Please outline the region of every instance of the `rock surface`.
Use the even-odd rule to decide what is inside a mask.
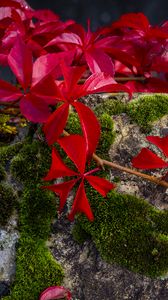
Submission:
[[[115,265],[109,264],[102,260],[95,247],[91,241],[86,241],[82,246],[73,241],[71,232],[72,226],[63,215],[54,225],[53,232],[49,241],[49,246],[54,256],[62,265],[65,271],[64,285],[71,290],[73,296],[73,300],[121,300],[125,299],[134,300],[168,300],[168,279],[152,279],[129,271],[125,268]]]
[[[136,300],[168,300],[168,279],[152,279],[129,271],[125,268],[115,265],[109,264],[102,260],[95,247],[92,241],[87,241],[81,246],[74,241],[71,233],[72,225],[62,216],[54,226],[54,231],[49,242],[50,248],[54,256],[61,264],[65,271],[64,285],[72,291],[73,296],[73,300],[121,300],[125,299]],[[117,137],[109,152],[110,158],[112,161],[124,166],[130,166],[131,158],[137,154],[141,148],[149,145],[145,139],[145,134],[142,133],[137,125],[131,123],[129,117],[124,113],[119,116],[113,116],[117,133]],[[145,198],[152,204],[161,209],[168,208],[168,195],[163,188],[132,175],[118,171],[119,170],[110,170],[112,181],[115,176],[120,177],[120,182],[118,185],[117,190],[122,193],[126,193]],[[164,134],[165,130],[168,126],[168,117],[164,117],[156,123],[151,134],[156,135]],[[160,176],[160,173],[147,171],[156,176]],[[161,155],[160,151],[154,147],[153,149],[157,154]]]
[[[18,232],[15,230],[16,222],[14,218],[12,217],[9,222],[8,226],[2,229],[0,229],[0,297],[5,295],[8,294],[9,290],[9,286],[13,281],[14,280],[16,265],[15,267],[16,248],[16,244],[18,240],[19,236]]]
[[[62,266],[65,272],[65,277],[63,285],[71,290],[73,296],[73,300],[121,300],[125,299],[134,300],[168,300],[168,279],[152,279],[129,271],[125,268],[115,265],[109,264],[102,260],[92,241],[86,241],[82,246],[77,244],[73,239],[71,234],[72,226],[65,216],[61,216],[53,226],[53,230],[50,238],[48,242],[48,246],[56,259]],[[142,133],[137,125],[131,123],[129,117],[122,113],[120,116],[113,116],[117,137],[109,152],[111,160],[125,166],[130,166],[131,158],[139,152],[141,148],[148,145],[145,139],[145,134]],[[115,177],[119,177],[120,181],[117,188],[119,192],[131,194],[145,198],[152,204],[161,209],[168,208],[168,193],[161,187],[157,187],[153,184],[137,177],[113,169],[110,172],[112,181]],[[18,238],[15,221],[11,221],[6,228],[0,230],[0,297],[8,293],[8,285],[13,279],[15,271],[15,248]],[[168,122],[168,118],[164,117],[155,124],[152,135],[167,134]],[[94,107],[94,100],[90,96],[89,100]],[[157,154],[161,154],[156,148],[152,148]],[[160,176],[159,173],[149,171],[156,176]],[[23,137],[18,137],[19,141]]]

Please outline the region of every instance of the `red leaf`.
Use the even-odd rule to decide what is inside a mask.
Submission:
[[[63,131],[63,130],[65,127],[67,121],[69,110],[69,104],[66,103],[62,105],[57,109],[51,115],[48,119],[43,128],[48,144],[50,145],[57,141],[58,138]]]
[[[130,94],[130,96],[132,95],[130,89],[125,86],[121,84],[117,84],[115,80],[108,74],[102,73],[94,73],[96,74],[92,74],[85,82],[83,86],[83,91],[85,91],[85,95],[90,94],[98,93],[103,92],[113,92],[113,91],[117,92],[121,91],[126,92]],[[84,95],[84,92],[83,93]]]
[[[148,169],[163,168],[168,167],[168,163],[167,163],[160,158],[155,154],[153,152],[146,148],[142,148],[141,152],[135,157],[132,159],[132,163],[133,167],[143,169]]]
[[[60,93],[58,88],[55,82],[51,76],[49,77],[47,77],[42,80],[41,80],[35,85],[30,89],[30,93],[38,97],[42,100],[44,100],[47,104],[51,104],[56,105],[56,103],[59,101],[55,100],[60,97]]]
[[[62,286],[52,286],[50,287],[49,287],[42,292],[39,297],[39,300],[54,300],[59,299],[66,298],[66,300],[71,300],[71,294],[69,290]]]
[[[115,185],[106,180],[106,179],[98,177],[98,176],[87,175],[86,177],[85,175],[85,178],[90,184],[95,189],[104,197],[106,197],[107,193],[111,190],[115,188]]]
[[[1,80],[0,81],[0,102],[9,102],[17,100],[18,98],[22,96],[22,93],[14,86],[13,86],[9,83],[5,81]]]
[[[54,192],[59,195],[60,199],[59,213],[60,212],[61,212],[66,202],[66,200],[70,191],[73,187],[77,181],[79,179],[76,179],[72,180],[58,184],[47,186],[43,186],[40,188],[45,188],[50,190]]]
[[[75,164],[79,171],[79,172],[83,174],[85,169],[86,157],[86,145],[84,137],[79,135],[68,135],[70,136],[63,137],[58,139],[58,143],[59,143],[66,153]]]
[[[61,63],[61,67],[64,78],[65,86],[69,94],[73,94],[73,89],[75,89],[77,83],[86,69],[86,67],[85,66],[79,67],[73,66],[75,67],[70,67],[65,64],[66,63],[62,61]]]
[[[85,214],[90,221],[93,221],[94,217],[92,212],[87,198],[85,192],[84,188],[84,184],[83,181],[82,181],[77,191],[74,202],[73,201],[72,209],[68,217],[70,221],[73,221],[74,219],[75,214],[81,212]]]
[[[74,102],[73,105],[75,108],[79,116],[80,121],[82,126],[83,133],[86,141],[86,146],[88,158],[90,159],[93,154],[94,153],[98,143],[100,135],[100,125],[96,117],[92,111],[87,107],[83,104],[79,102]]]
[[[13,7],[17,9],[20,9],[21,7],[20,3],[17,3],[20,1],[6,0],[0,0],[0,7]]]
[[[30,121],[37,123],[42,123],[46,122],[49,117],[51,114],[51,113],[47,104],[39,98],[34,96],[35,95],[29,95],[29,94],[25,96],[20,100],[20,109],[22,114]]]
[[[53,148],[52,151],[52,162],[48,174],[42,179],[46,181],[53,180],[53,179],[68,176],[72,176],[79,175],[79,174],[75,172],[66,166],[60,157],[55,148]]]
[[[86,59],[87,62],[90,69],[92,73],[104,72],[109,74],[112,76],[114,76],[114,65],[111,58],[105,53],[101,50],[96,48],[92,48],[91,50],[87,51],[85,55]]]
[[[14,46],[11,50],[8,57],[8,62],[10,67],[17,78],[19,82],[25,91],[29,86],[31,81],[32,75],[32,56],[31,52],[18,35],[16,42]]]
[[[122,15],[120,19],[112,24],[112,27],[115,28],[127,27],[135,29],[137,29],[145,31],[149,28],[149,22],[146,16],[142,13],[129,13]]]
[[[164,137],[154,136],[147,136],[147,138],[146,136],[147,140],[155,145],[160,149],[162,150],[166,157],[167,156],[168,158],[168,136]]]
[[[51,40],[46,46],[46,47],[54,45],[58,45],[60,42],[60,44],[65,43],[77,45],[82,45],[82,43],[81,39],[77,34],[73,33],[62,33],[62,34]]]
[[[32,78],[33,76],[32,82],[33,80],[33,87],[38,82],[45,77],[49,75],[52,75],[54,78],[55,79],[59,76],[63,74],[59,65],[61,60],[64,60],[66,64],[66,65],[70,65],[72,62],[74,55],[75,51],[66,51],[68,52],[54,53],[48,54],[40,56],[35,62],[33,65],[33,73]]]

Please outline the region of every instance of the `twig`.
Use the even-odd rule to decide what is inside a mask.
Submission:
[[[158,178],[154,176],[148,175],[137,171],[133,169],[127,168],[129,167],[124,167],[115,163],[102,159],[98,156],[95,154],[93,154],[93,159],[97,161],[98,165],[102,166],[106,165],[112,168],[118,169],[119,170],[123,172],[129,173],[143,178],[152,182],[156,184],[161,185],[167,188],[168,188],[168,182],[165,181]]]

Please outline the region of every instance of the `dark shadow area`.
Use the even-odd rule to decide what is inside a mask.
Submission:
[[[62,20],[73,19],[78,22],[86,26],[87,20],[89,17],[91,20],[91,24],[93,30],[101,26],[110,24],[113,21],[117,20],[122,14],[130,12],[142,12],[148,17],[150,21],[153,25],[161,23],[167,19],[168,5],[168,1],[164,0],[148,0],[150,1],[143,0],[139,1],[133,0],[74,0],[60,0],[62,1],[54,0],[35,0],[28,0],[27,2],[35,9],[47,8],[52,10],[60,16]]]

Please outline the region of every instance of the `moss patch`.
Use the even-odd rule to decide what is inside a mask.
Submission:
[[[10,185],[4,182],[1,182],[0,185],[0,225],[2,225],[2,226],[6,224],[8,220],[11,215],[15,205],[16,201],[16,195]]]
[[[148,132],[151,128],[153,122],[160,119],[161,118],[165,115],[168,114],[168,95],[161,94],[157,94],[155,95],[147,95],[141,96],[137,99],[134,100],[130,102],[129,103],[127,107],[127,112],[131,119],[139,125],[144,131]]]
[[[95,218],[94,222],[89,222],[84,215],[79,216],[73,232],[78,231],[74,235],[77,239],[77,235],[81,239],[79,232],[82,227],[82,231],[81,234],[83,238],[83,230],[92,237],[93,240],[102,257],[107,261],[111,263],[117,263],[124,266],[133,271],[153,277],[164,275],[168,270],[168,220],[166,212],[160,212],[154,208],[144,200],[128,195],[121,195],[114,192],[109,193],[108,199],[102,198],[96,191],[91,188],[88,188],[87,195],[91,203]],[[159,213],[161,219],[163,215],[166,217],[162,219],[162,223],[161,225],[158,217]],[[164,230],[160,228],[163,226]]]
[[[50,232],[52,219],[57,216],[57,199],[54,194],[49,191],[42,190],[40,187],[42,184],[42,178],[47,172],[51,162],[51,149],[44,143],[38,141],[36,140],[32,142],[30,138],[29,145],[27,141],[20,145],[3,147],[3,153],[2,157],[4,167],[7,163],[12,175],[23,184],[23,191],[21,195],[20,200],[17,204],[19,208],[19,228],[21,237],[19,240],[17,252],[16,271],[16,275],[14,283],[11,289],[11,295],[3,299],[12,300],[33,300],[38,299],[40,292],[47,287],[53,285],[60,285],[63,278],[63,271],[60,265],[55,260],[45,245],[45,244]],[[9,201],[4,200],[6,206],[8,202],[11,204],[11,189],[7,189],[8,185],[4,184],[5,188],[4,197],[8,197]],[[0,213],[4,221],[7,215],[6,211],[3,215]],[[12,158],[10,163],[7,162]],[[4,209],[4,205],[0,207]],[[7,206],[8,212],[10,211]]]
[[[19,217],[20,225],[20,230],[25,232],[24,233],[28,236],[32,238],[40,238],[46,240],[48,237],[50,232],[52,219],[57,216],[57,210],[56,199],[55,194],[51,192],[46,190],[42,190],[39,185],[35,186],[34,184],[31,184],[25,188],[21,198],[20,209],[20,219]]]
[[[126,108],[127,104],[124,103],[120,100],[114,98],[110,98],[105,100],[104,99],[103,103],[99,104],[95,109],[95,113],[97,116],[101,116],[103,112],[104,113],[109,114],[110,116],[114,115],[118,115],[124,112],[126,112]]]
[[[96,153],[99,154],[99,153],[103,155],[103,159],[104,158],[108,156],[108,152],[111,146],[115,139],[114,124],[114,123],[111,117],[107,113],[103,113],[99,118],[99,119],[101,126],[101,133],[100,140],[98,146],[96,150]]]
[[[16,266],[17,264],[15,282],[10,296],[6,299],[15,300],[37,300],[41,291],[49,286],[56,285],[60,285],[62,281],[63,277],[63,273],[62,269],[58,263],[54,259],[46,247],[43,240],[32,239],[28,237],[22,236],[19,241],[19,247],[17,250]]]
[[[1,147],[0,150],[0,164],[3,166],[5,166],[8,161],[15,155],[19,152],[23,145],[22,141],[12,145],[6,146]]]
[[[6,178],[6,174],[5,169],[1,164],[0,167],[0,181],[4,180]]]
[[[37,141],[34,141],[30,144],[25,144],[21,150],[12,160],[10,169],[13,176],[15,178],[19,181],[26,184],[32,181],[37,183],[44,176],[48,170],[51,162],[51,149],[45,144],[41,142]]]

